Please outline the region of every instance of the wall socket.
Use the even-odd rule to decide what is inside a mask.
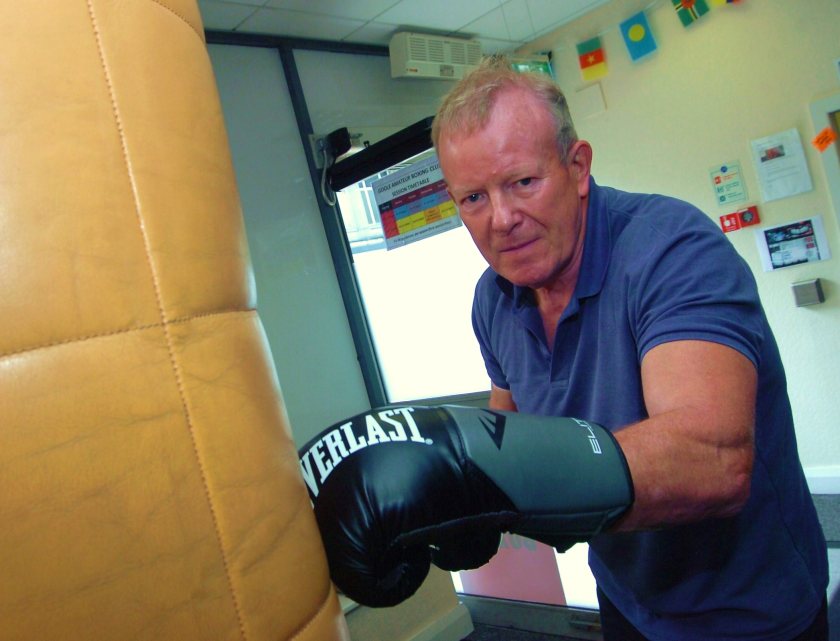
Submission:
[[[794,294],[795,302],[797,307],[808,306],[825,302],[825,297],[820,279],[817,278],[809,280],[792,283],[791,287]]]
[[[316,168],[321,169],[324,165],[324,149],[326,145],[326,135],[309,134],[309,143],[311,152]]]

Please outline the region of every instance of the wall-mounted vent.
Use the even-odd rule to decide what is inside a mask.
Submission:
[[[458,80],[478,65],[481,59],[481,47],[479,41],[472,39],[463,39],[405,32],[393,35],[389,46],[391,73],[393,78],[408,77]]]

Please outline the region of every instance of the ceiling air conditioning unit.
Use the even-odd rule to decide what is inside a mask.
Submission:
[[[391,72],[393,78],[407,77],[457,80],[463,78],[468,72],[477,67],[481,59],[481,47],[479,41],[474,39],[463,39],[406,32],[400,32],[393,36],[389,45]]]

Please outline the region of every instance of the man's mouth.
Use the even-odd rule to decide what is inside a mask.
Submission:
[[[521,241],[509,244],[501,248],[500,248],[499,252],[503,254],[508,253],[513,253],[526,248],[536,242],[536,239],[531,239],[529,240]]]

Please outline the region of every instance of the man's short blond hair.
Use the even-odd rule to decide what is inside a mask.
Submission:
[[[503,55],[494,55],[485,58],[477,68],[460,81],[444,99],[434,119],[431,132],[433,144],[437,148],[443,131],[454,131],[467,134],[479,130],[487,123],[498,94],[505,89],[521,87],[529,91],[547,106],[553,117],[556,133],[555,137],[560,158],[565,162],[571,147],[578,139],[564,94],[549,76],[530,73],[521,73],[514,70],[508,57]]]

